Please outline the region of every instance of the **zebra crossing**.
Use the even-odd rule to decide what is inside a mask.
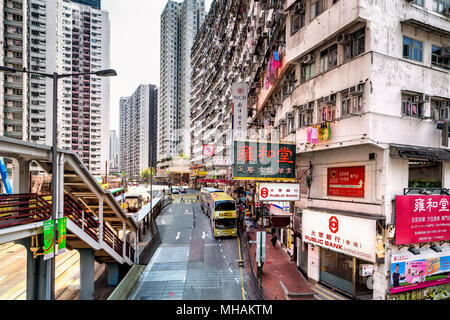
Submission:
[[[199,200],[195,199],[175,199],[174,198],[173,203],[185,203],[187,204],[192,203],[196,203],[200,202]]]

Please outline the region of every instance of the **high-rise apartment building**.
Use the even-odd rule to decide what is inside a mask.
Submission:
[[[101,0],[70,0],[73,2],[81,4],[90,6],[97,9],[101,9]]]
[[[134,93],[129,98],[121,98],[120,103],[120,155],[121,171],[126,173],[128,178],[135,179],[140,179],[140,173],[145,169],[151,166],[151,153],[155,140],[154,119],[152,114],[156,107],[157,99],[156,86],[152,85],[140,85]]]
[[[205,14],[205,8],[204,1],[194,0],[186,0],[181,3],[169,0],[161,15],[160,82],[160,96],[158,112],[158,152],[157,156],[160,163],[159,167],[164,169],[174,165],[170,161],[188,156],[190,140],[189,131],[190,87],[190,53],[193,42],[198,31],[204,20]],[[186,160],[184,165],[189,166]]]
[[[0,55],[1,62],[4,66],[20,70],[28,66],[28,14],[27,1],[19,0],[1,2],[0,6],[2,15],[2,28],[0,28],[0,36],[3,45],[3,49]],[[22,140],[27,140],[28,130],[28,92],[27,88],[28,82],[28,78],[27,74],[17,73],[18,74],[3,73],[0,76],[3,82],[0,88],[0,96],[1,100],[0,109],[0,134],[5,136]]]
[[[5,2],[1,8],[5,28],[0,31],[0,36],[5,44],[4,49],[0,56],[5,66],[21,70],[25,68],[31,71],[46,73],[77,73],[92,72],[110,68],[109,51],[110,26],[108,13],[98,9],[101,1],[89,1],[85,5],[65,0],[50,1],[40,0],[14,0]],[[99,174],[104,172],[109,153],[109,79],[95,76],[84,76],[63,79],[59,81],[58,98],[58,147],[75,150],[93,174]],[[52,145],[53,84],[51,79],[36,75],[18,73],[12,74],[5,73],[3,77],[4,82],[0,90],[3,102],[0,112],[3,119],[0,125],[0,134],[15,138],[48,145]]]
[[[120,146],[118,134],[116,130],[111,130],[110,133],[110,143],[109,164],[109,173],[115,173],[119,172],[119,164],[120,150]]]

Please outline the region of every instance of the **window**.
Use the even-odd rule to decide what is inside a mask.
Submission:
[[[311,5],[310,16],[310,20],[312,20],[319,15],[324,11],[324,0],[312,0]]]
[[[301,71],[301,82],[303,83],[310,80],[313,76],[314,78],[315,72],[314,67],[315,67],[314,63],[310,63],[312,64],[302,64]]]
[[[365,52],[365,28],[363,28],[355,32],[350,35],[350,41],[348,42],[344,45],[344,61],[350,60],[351,59]]]
[[[307,127],[312,125],[313,123],[313,116],[314,102],[310,102],[310,103],[303,105],[299,111],[298,126],[298,128]]]
[[[318,120],[319,118],[319,123],[325,122],[332,121],[336,119],[336,105],[334,104],[327,104],[321,103],[321,107],[319,109],[319,115]]]
[[[419,102],[419,95],[407,94],[402,94],[402,114],[406,116],[421,117],[423,117],[424,113],[424,109],[423,104],[422,102]]]
[[[409,179],[408,187],[413,188],[442,188],[442,162],[422,161],[409,161]]]
[[[445,7],[450,5],[450,4],[449,0],[433,0],[433,4],[432,9],[434,11],[442,14],[444,11]]]
[[[298,31],[303,27],[305,26],[305,10],[303,10],[297,13],[296,14],[295,12],[291,19],[291,35],[295,34]]]
[[[435,46],[432,46],[432,59],[431,64],[434,66],[440,67],[448,70],[450,67],[449,61],[450,59],[450,52],[446,49]],[[443,51],[446,51],[446,56],[443,55]]]
[[[424,4],[424,0],[414,0],[411,2],[419,6],[423,7]]]
[[[335,44],[320,53],[320,73],[322,73],[330,69],[335,67],[337,64],[337,45]]]
[[[443,99],[439,99],[433,98],[435,99],[431,99],[431,118],[436,121],[449,120],[450,100]]]
[[[403,39],[403,58],[411,59],[414,60],[422,62],[423,44],[421,41],[418,41],[404,36]]]
[[[291,133],[295,132],[294,129],[294,118],[292,117],[288,117],[287,122],[287,131],[288,129],[287,135],[291,134]]]
[[[363,95],[364,85],[359,85],[356,93],[350,93],[348,89],[341,92],[341,116],[344,117],[348,117],[348,116],[362,113],[364,103],[363,99]]]

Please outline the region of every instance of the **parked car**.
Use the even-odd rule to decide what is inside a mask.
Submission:
[[[172,194],[179,194],[180,193],[177,187],[172,187]]]
[[[178,188],[180,193],[187,193],[186,189],[182,187],[180,187]]]

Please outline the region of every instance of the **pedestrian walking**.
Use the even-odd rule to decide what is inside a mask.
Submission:
[[[275,233],[273,233],[271,240],[270,240],[274,248],[276,247],[277,237]]]

